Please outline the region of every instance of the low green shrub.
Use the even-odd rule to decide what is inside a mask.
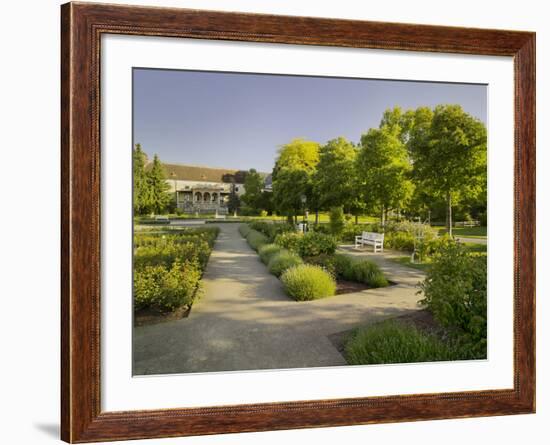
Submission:
[[[425,279],[420,286],[425,297],[419,302],[429,309],[440,324],[448,329],[458,338],[465,349],[469,350],[473,358],[485,358],[487,342],[487,259],[485,255],[475,255],[469,254],[467,248],[458,242],[448,238],[433,256],[431,266]]]
[[[341,254],[336,254],[333,259],[335,268],[336,275],[343,278],[346,280],[352,281],[354,279],[353,274],[353,266],[355,262],[350,256]]]
[[[371,287],[375,288],[388,286],[388,282],[379,267],[374,263],[367,260],[361,260],[353,263],[351,270],[352,281],[355,281],[367,284]]]
[[[302,259],[296,254],[285,249],[281,249],[281,251],[271,257],[268,264],[268,268],[269,272],[278,277],[282,274],[288,269],[295,266],[299,265],[303,263]]]
[[[320,223],[318,224],[314,224],[310,226],[310,230],[314,232],[322,233],[325,234],[330,235],[331,233],[330,225],[326,223]]]
[[[258,251],[261,246],[268,243],[268,238],[263,234],[262,233],[255,230],[250,230],[246,238],[249,244],[254,250]]]
[[[198,264],[193,262],[181,262],[177,259],[171,266],[161,265],[146,266],[134,271],[134,309],[137,310],[145,308],[151,308],[162,312],[171,311],[182,306],[188,306],[192,304],[201,276],[201,270]]]
[[[410,325],[403,324],[393,321],[385,321],[359,330],[354,333],[345,345],[345,357],[349,364],[356,365],[402,363],[411,363],[456,360],[462,358],[460,352],[451,343],[445,342],[434,335],[425,333]]]
[[[275,244],[265,244],[259,248],[258,253],[260,257],[260,258],[264,264],[268,264],[271,258],[276,254],[280,252],[282,248],[279,246]]]
[[[299,255],[303,257],[312,257],[324,254],[334,254],[337,247],[337,241],[333,236],[315,232],[308,232],[299,240],[298,251]]]
[[[286,232],[284,233],[278,234],[275,238],[274,242],[280,246],[288,250],[293,252],[298,253],[301,240],[304,235],[298,232]]]
[[[197,260],[201,268],[205,267],[207,263],[215,240],[219,231],[218,227],[203,229],[171,230],[158,233],[136,233],[134,236],[134,268],[140,268],[149,265],[165,265],[169,268],[176,259],[183,261],[192,261]]]
[[[384,247],[396,250],[406,251],[413,252],[415,244],[415,239],[413,235],[409,233],[403,232],[390,232],[385,234],[384,239]]]
[[[334,295],[336,291],[336,283],[334,279],[329,273],[319,266],[303,264],[289,268],[281,275],[281,280],[288,295],[298,301],[305,301],[317,299]]]
[[[249,225],[247,224],[241,224],[239,227],[239,232],[243,238],[246,238],[249,233],[250,233],[251,229]]]

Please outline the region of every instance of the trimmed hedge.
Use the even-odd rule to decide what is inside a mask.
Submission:
[[[289,268],[281,275],[281,280],[288,295],[298,301],[308,301],[335,295],[336,291],[336,283],[334,279],[329,273],[319,266],[303,264]]]
[[[170,266],[161,265],[147,266],[135,271],[134,276],[134,310],[149,308],[163,312],[172,311],[182,306],[190,306],[194,299],[198,287],[202,272],[198,264],[194,262],[181,262],[177,260]]]
[[[303,264],[302,259],[296,254],[286,250],[282,249],[279,253],[275,254],[270,260],[268,264],[268,268],[269,272],[278,277],[288,269],[295,266]]]
[[[260,258],[264,264],[268,264],[271,258],[275,255],[279,253],[282,249],[281,247],[275,244],[268,244],[261,246],[258,251]]]
[[[149,308],[163,312],[172,311],[182,306],[190,306],[195,298],[201,276],[209,258],[215,240],[220,230],[215,227],[205,228],[163,231],[159,233],[139,232],[134,235],[134,310]]]

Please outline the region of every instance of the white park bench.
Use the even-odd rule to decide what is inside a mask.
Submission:
[[[215,219],[221,219],[225,220],[226,219],[226,215],[224,214],[220,214],[216,213],[215,215]]]
[[[384,233],[366,232],[362,232],[362,234],[355,237],[355,248],[366,245],[372,245],[375,253],[380,251],[381,252],[383,251]]]
[[[169,221],[169,220],[168,216],[164,215],[156,215],[154,219],[156,220],[154,221]]]

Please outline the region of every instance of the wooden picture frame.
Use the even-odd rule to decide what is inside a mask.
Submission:
[[[527,413],[535,412],[535,33],[523,32],[282,16],[82,3],[68,3],[61,6],[61,172],[61,231],[62,235],[61,254],[61,438],[68,442],[85,442],[330,426]],[[514,389],[289,402],[125,412],[102,412],[100,402],[100,198],[100,38],[105,33],[131,35],[258,42],[507,56],[514,57],[515,77],[515,105],[514,338]]]

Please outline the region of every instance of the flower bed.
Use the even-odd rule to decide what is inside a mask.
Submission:
[[[268,236],[246,225],[242,225],[239,230],[242,236],[246,238],[250,246],[259,253],[261,259],[273,275],[280,277],[289,296],[301,301],[321,298],[339,293],[357,292],[364,289],[388,286],[388,282],[376,264],[366,260],[355,260],[345,255],[335,253],[337,246],[336,240],[333,236],[317,232],[302,233],[283,231],[277,232],[272,243],[268,243]]]
[[[208,228],[190,228],[181,230],[135,233],[134,238],[134,284],[133,291],[135,312],[145,310],[161,313],[172,312],[183,307],[190,307],[196,297],[200,284],[200,279],[208,261],[215,240],[220,229],[213,227]]]

